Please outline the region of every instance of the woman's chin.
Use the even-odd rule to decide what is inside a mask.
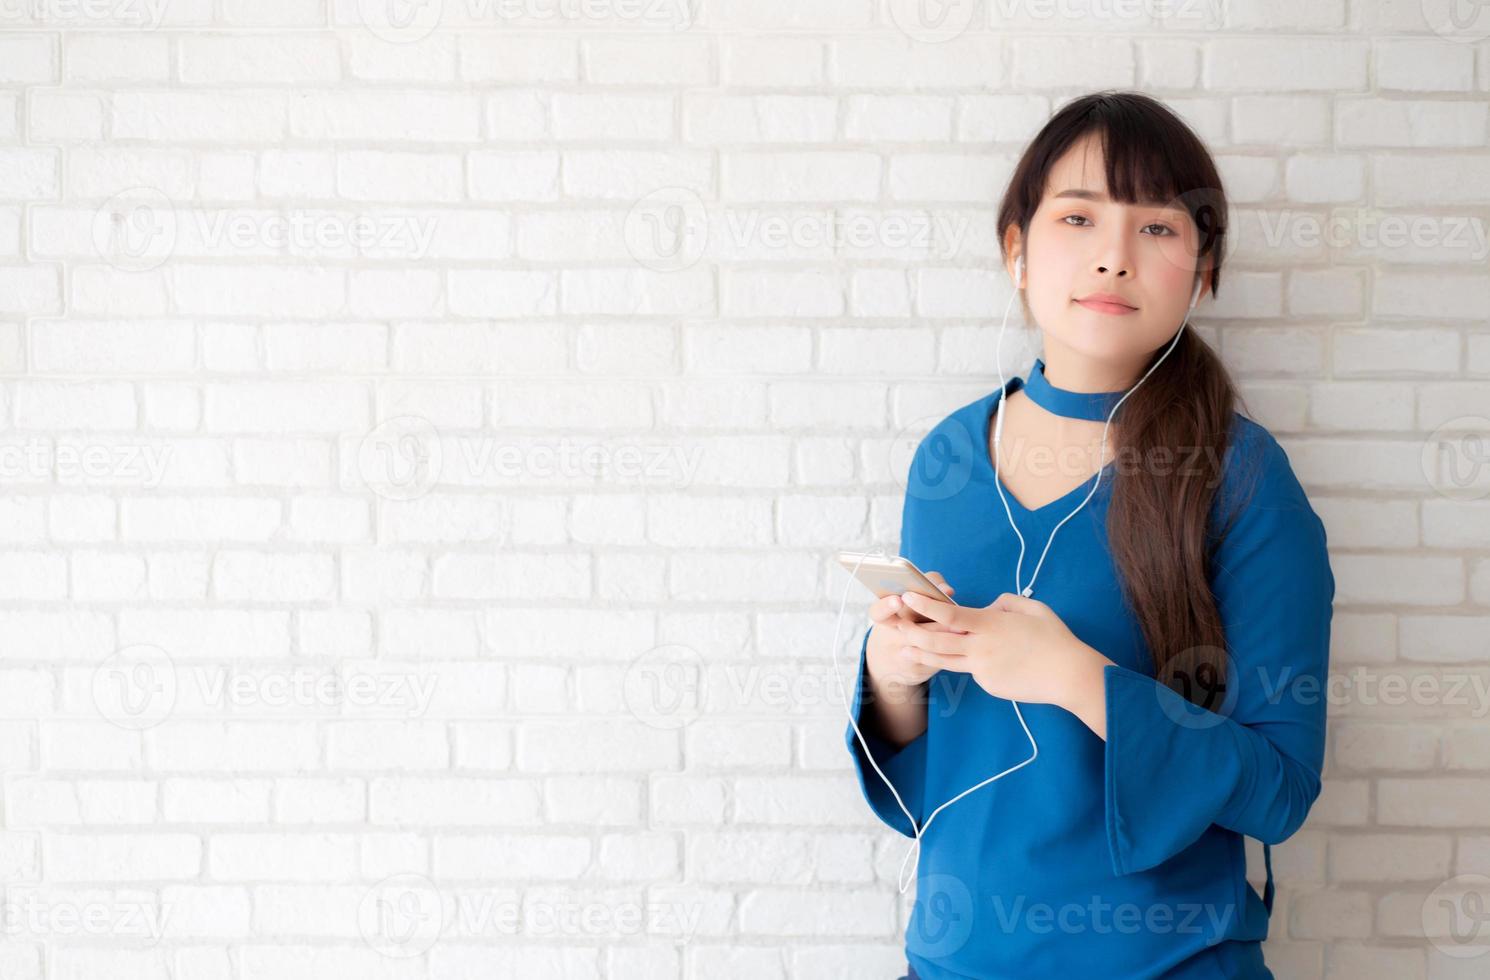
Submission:
[[[1139,342],[1145,335],[1135,319],[1131,324],[1123,318],[1092,316],[1074,316],[1060,330],[1052,332],[1055,339],[1071,349],[1091,357],[1113,358],[1129,357],[1143,345]]]

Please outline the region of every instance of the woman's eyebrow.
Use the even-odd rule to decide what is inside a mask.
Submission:
[[[1052,196],[1057,198],[1066,197],[1070,197],[1105,202],[1109,201],[1108,196],[1103,192],[1090,190],[1082,188],[1070,188],[1056,193]]]
[[[1105,192],[1081,188],[1070,188],[1052,194],[1052,198],[1075,198],[1111,204],[1111,200]],[[1171,211],[1182,212],[1186,209],[1176,206],[1170,201],[1157,200],[1152,200],[1139,202],[1140,206],[1155,207]]]

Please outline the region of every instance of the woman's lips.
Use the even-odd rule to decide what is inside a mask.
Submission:
[[[1115,303],[1107,302],[1082,300],[1078,299],[1074,301],[1087,308],[1100,313],[1115,315],[1131,314],[1137,312],[1134,308]]]

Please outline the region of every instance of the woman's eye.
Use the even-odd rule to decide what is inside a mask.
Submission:
[[[1159,229],[1153,233],[1159,237],[1165,237],[1177,234],[1166,225],[1156,222],[1143,226],[1142,230]],[[1061,220],[1069,224],[1073,220],[1082,224],[1069,225],[1075,227],[1084,227],[1090,224],[1090,219],[1083,215],[1064,215]]]

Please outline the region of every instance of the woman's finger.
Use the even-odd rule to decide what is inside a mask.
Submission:
[[[952,630],[952,628],[938,623],[934,620],[927,619],[912,609],[902,603],[895,622],[911,624],[928,629],[939,630]],[[956,629],[955,632],[966,632],[961,629]]]
[[[910,612],[898,593],[875,599],[870,605],[869,612],[871,620],[878,624],[893,624],[906,618]]]
[[[938,653],[913,646],[902,646],[898,654],[906,661],[929,667],[960,672],[967,672],[972,669],[967,658]]]
[[[945,592],[949,594],[955,591],[953,587],[949,585],[944,577],[938,572],[929,570],[926,574],[928,579],[930,580]]]
[[[967,630],[971,628],[971,610],[950,602],[934,599],[911,592],[902,594],[902,600],[915,611],[937,622],[959,630]]]
[[[899,630],[902,643],[932,652],[953,656],[965,656],[968,651],[969,640],[967,634],[950,631],[944,626],[933,630],[924,625],[902,625]]]

